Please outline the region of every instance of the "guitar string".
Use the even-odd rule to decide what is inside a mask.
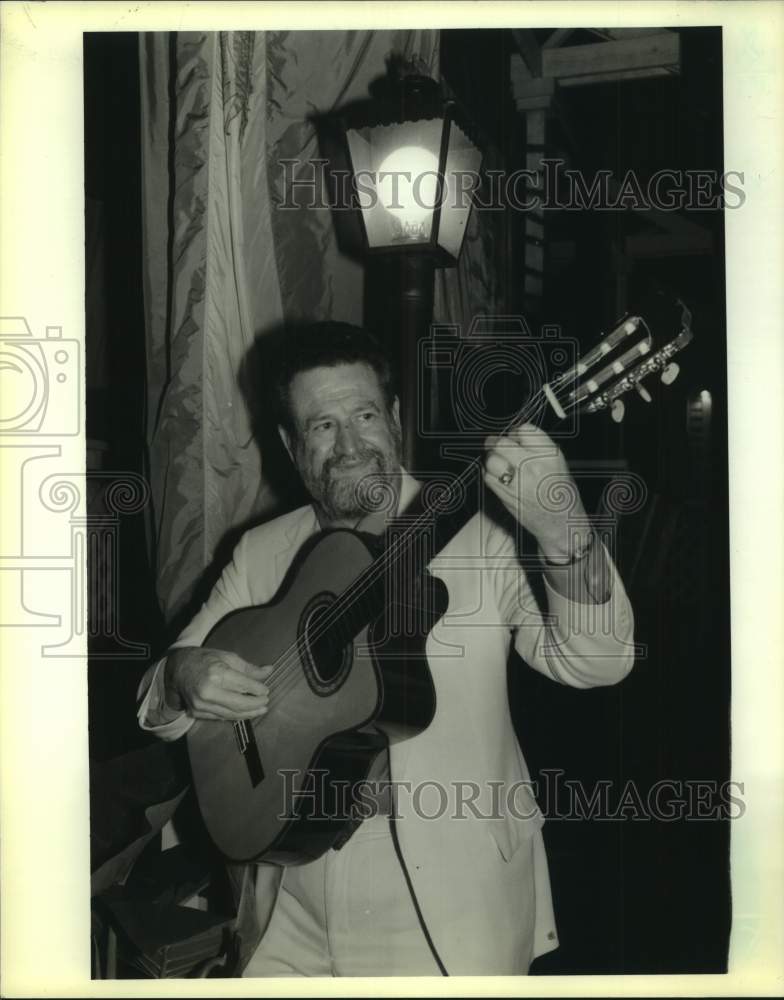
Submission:
[[[349,608],[355,599],[355,592],[365,592],[381,578],[382,573],[393,567],[405,549],[420,533],[420,529],[428,525],[434,513],[438,513],[441,505],[446,501],[446,508],[453,502],[455,492],[462,491],[482,460],[476,457],[454,480],[440,500],[436,500],[390,544],[386,550],[363,571],[335,601],[307,639],[311,646],[320,639]],[[268,709],[298,683],[300,673],[299,640],[295,640],[278,658],[274,670],[265,682],[269,690]],[[525,422],[546,408],[548,400],[544,390],[540,388],[528,404],[501,433],[502,438],[521,422]],[[559,392],[579,379],[578,374],[569,382],[558,382],[557,387]],[[560,404],[567,414],[579,404],[575,402],[565,404],[561,399]],[[255,724],[258,718],[247,720]]]
[[[307,639],[310,646],[326,633],[353,602],[355,592],[364,592],[379,580],[382,572],[392,567],[400,557],[404,548],[416,538],[421,527],[427,524],[439,504],[438,500],[429,507],[364,571],[335,601]],[[300,673],[299,638],[278,658],[274,671],[265,682],[269,690],[268,709],[299,683]],[[525,422],[540,411],[548,412],[547,407],[548,400],[544,390],[540,388],[527,405],[501,433],[502,438],[521,422]],[[452,493],[459,484],[461,490],[482,460],[476,457],[445,491],[450,503]],[[559,392],[578,381],[581,375],[577,371],[570,381],[560,380],[556,385],[550,384],[550,388]],[[562,398],[559,402],[565,415],[580,405],[578,401],[566,402]],[[247,720],[253,725],[262,717]]]
[[[355,592],[365,592],[380,579],[381,573],[392,567],[401,556],[404,550],[419,534],[419,529],[428,524],[432,515],[438,512],[439,503],[443,501],[436,501],[419,515],[387,548],[384,553],[372,562],[335,601],[306,640],[311,646],[318,641],[351,606],[355,599]],[[299,637],[278,658],[274,669],[265,682],[269,691],[268,708],[273,706],[273,693],[277,702],[300,681]],[[517,414],[501,433],[501,437],[508,435],[521,422],[525,422],[543,410],[547,412],[548,397],[542,387],[531,398],[521,412]],[[447,506],[452,502],[454,489],[459,485],[461,491],[482,460],[476,457],[446,490]],[[580,372],[575,364],[571,379],[561,376],[548,385],[551,391],[560,393],[577,382],[585,372]],[[582,401],[560,399],[559,404],[565,414],[578,407]],[[645,321],[640,321],[650,339],[650,332]],[[253,726],[260,717],[248,720]],[[590,366],[603,359],[601,355]]]
[[[428,524],[438,501],[417,517],[388,547],[383,554],[371,563],[330,606],[328,612],[307,638],[309,646],[313,644],[333,626],[335,622],[353,602],[355,592],[365,592],[380,579],[381,575],[394,565],[402,555],[405,549],[419,535],[419,529]],[[278,658],[273,672],[265,682],[269,691],[268,710],[299,683],[300,674],[299,637]],[[449,487],[448,494],[459,484],[462,490],[464,477],[470,477],[480,460],[475,458]],[[541,389],[528,403],[526,417],[532,415],[532,411],[539,410],[547,400]],[[503,433],[507,433],[517,422],[517,418]],[[247,720],[254,725],[261,717]]]
[[[401,556],[405,548],[415,540],[421,527],[429,522],[431,516],[446,499],[447,506],[452,502],[454,490],[459,484],[461,491],[482,460],[478,458],[473,460],[445,491],[445,497],[430,506],[389,545],[383,554],[371,563],[335,601],[307,639],[309,646],[318,641],[350,607],[354,601],[356,592],[364,592],[378,581],[382,571],[392,567]],[[269,706],[273,703],[272,694],[283,696],[298,683],[300,674],[299,639],[295,641],[278,659],[274,670],[266,682],[270,693]],[[521,412],[517,414],[501,433],[504,437],[521,422],[525,422],[543,411],[547,413],[548,398],[543,388],[535,393]],[[564,374],[548,385],[554,394],[563,392],[578,382],[585,373],[575,365],[570,380]],[[563,398],[558,401],[565,415],[581,405],[582,401],[575,398],[570,402]],[[643,319],[639,322],[650,340],[650,330]],[[591,367],[603,359],[601,354],[588,366]]]
[[[365,591],[379,579],[382,571],[393,565],[400,557],[404,548],[415,539],[421,527],[429,522],[431,515],[437,511],[442,500],[436,501],[428,508],[373,562],[338,598],[308,638],[309,645],[314,643],[333,626],[335,621],[346,611],[345,605],[353,604],[355,591]],[[269,706],[273,703],[272,695],[284,696],[299,680],[299,642],[295,641],[278,659],[275,669],[266,682],[270,690]],[[527,413],[518,414],[500,435],[505,436],[523,419],[529,419],[535,411],[546,409],[547,398],[543,390],[539,390],[529,402]],[[458,484],[462,487],[473,473],[481,460],[477,458],[473,460],[446,490],[446,496],[451,503],[452,493]],[[565,414],[579,406],[577,401],[564,404],[564,400],[558,400]],[[559,392],[579,379],[579,373],[569,382],[560,380],[556,387]]]

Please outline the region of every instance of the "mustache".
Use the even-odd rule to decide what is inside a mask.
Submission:
[[[327,481],[334,470],[350,469],[368,463],[372,458],[377,464],[379,470],[383,470],[385,466],[385,456],[380,450],[370,446],[366,446],[357,452],[354,457],[350,459],[342,458],[330,458],[325,461],[321,476]]]

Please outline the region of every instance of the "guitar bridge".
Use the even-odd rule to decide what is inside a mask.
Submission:
[[[263,781],[265,776],[258,749],[250,724],[247,719],[233,724],[234,732],[239,752],[244,756],[252,786],[255,788]]]

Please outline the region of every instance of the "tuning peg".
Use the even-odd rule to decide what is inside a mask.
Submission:
[[[611,407],[611,416],[614,422],[619,423],[623,421],[625,412],[625,406],[622,400],[616,398]]]
[[[641,382],[637,382],[635,385],[636,390],[642,399],[647,403],[652,402],[652,398],[650,394],[646,388]]]
[[[672,384],[678,376],[680,369],[679,365],[674,362],[670,362],[663,370],[661,374],[661,381],[666,385]]]

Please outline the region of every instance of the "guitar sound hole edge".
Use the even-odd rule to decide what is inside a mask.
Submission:
[[[318,639],[315,644],[311,640],[312,633],[319,628],[320,622],[335,602],[338,595],[328,591],[322,591],[312,597],[303,610],[298,626],[297,639],[301,663],[308,683],[315,694],[322,697],[330,695],[337,691],[345,681],[350,671],[353,660],[353,645],[350,641],[336,653],[332,652],[326,662],[318,653]]]

